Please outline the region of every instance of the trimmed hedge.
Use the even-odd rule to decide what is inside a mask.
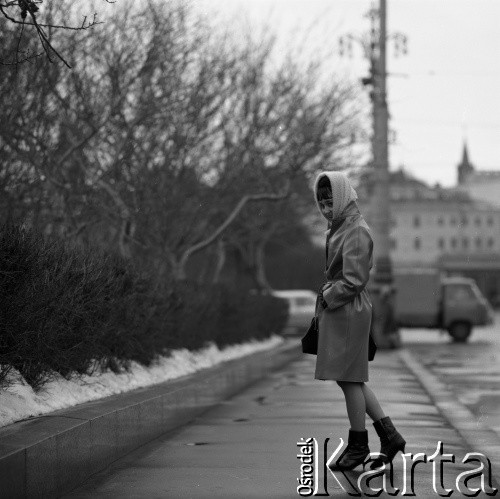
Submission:
[[[182,348],[199,349],[212,340],[220,347],[253,339],[262,339],[282,330],[286,321],[287,310],[285,302],[271,296],[250,295],[245,291],[221,285],[203,287],[192,282],[160,283],[151,274],[140,272],[130,263],[118,257],[93,250],[77,249],[55,239],[48,239],[33,231],[14,226],[4,226],[0,231],[0,385],[5,384],[8,373],[15,367],[32,387],[38,389],[57,372],[66,377],[76,374],[91,374],[95,369],[110,368],[117,372],[127,368],[132,360],[148,365],[159,355],[168,355],[171,350]]]

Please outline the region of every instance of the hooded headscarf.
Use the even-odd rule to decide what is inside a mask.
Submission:
[[[314,185],[314,191],[315,199],[318,209],[321,211],[317,196],[319,180],[323,177],[327,177],[330,182],[332,193],[332,200],[333,206],[332,213],[332,217],[334,221],[339,218],[346,207],[350,202],[357,199],[357,195],[348,178],[345,173],[338,171],[327,171],[319,174],[316,179]]]

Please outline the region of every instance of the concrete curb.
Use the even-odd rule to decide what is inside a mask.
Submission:
[[[286,340],[284,344],[270,350],[255,353],[175,380],[90,402],[44,416],[12,424],[0,430],[0,498],[19,498],[58,497],[77,487],[92,475],[104,469],[114,461],[155,438],[188,422],[215,404],[233,395],[270,372],[297,358],[302,353],[297,340]]]
[[[456,397],[446,386],[443,382],[426,368],[408,351],[408,350],[404,349],[399,352],[399,358],[418,380],[426,391],[434,404],[448,422],[454,428],[473,451],[483,453],[492,463],[491,471],[496,488],[500,488],[500,439],[496,432],[487,427],[481,422],[476,420],[476,416],[464,405],[458,401]]]

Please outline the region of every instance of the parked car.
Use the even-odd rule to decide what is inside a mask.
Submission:
[[[286,300],[289,306],[288,313],[288,320],[282,334],[296,334],[305,333],[310,324],[315,312],[317,293],[311,290],[305,289],[295,289],[293,290],[275,290],[270,293],[274,296]]]
[[[402,269],[394,271],[394,283],[396,292],[395,311],[396,322],[402,327],[416,328],[420,327],[445,329],[456,342],[465,342],[469,337],[474,326],[479,326],[493,324],[494,320],[493,309],[481,292],[473,279],[462,277],[448,277],[441,275],[436,269]]]

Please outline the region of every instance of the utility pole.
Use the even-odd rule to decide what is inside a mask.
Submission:
[[[362,79],[363,84],[371,87],[370,96],[372,104],[373,133],[372,138],[372,175],[373,189],[370,201],[371,225],[374,242],[374,268],[369,288],[372,297],[374,314],[373,318],[372,331],[378,344],[382,348],[399,346],[399,333],[395,324],[393,314],[394,291],[391,259],[390,254],[390,210],[388,126],[389,118],[387,99],[387,76],[386,49],[388,37],[387,32],[387,7],[386,0],[379,0],[379,9],[372,7],[368,14],[371,21],[371,27],[368,39],[359,39],[349,34],[345,39],[341,38],[341,53],[347,48],[348,52],[352,52],[351,44],[352,40],[360,41],[370,62],[370,76]],[[396,41],[396,50],[406,54],[406,37],[398,32],[390,36]]]
[[[372,76],[373,133],[372,144],[374,187],[371,202],[372,225],[374,240],[374,265],[373,282],[371,287],[374,313],[372,329],[378,344],[382,347],[392,347],[397,346],[399,336],[394,324],[393,309],[394,291],[392,269],[392,263],[390,255],[390,205],[389,172],[388,137],[388,108],[387,104],[386,23],[387,16],[386,5],[386,0],[379,0],[378,57],[373,58],[371,78]]]
[[[372,143],[374,186],[372,202],[372,226],[374,233],[374,280],[376,284],[392,285],[392,265],[390,257],[389,229],[390,213],[388,138],[388,123],[386,53],[386,0],[380,0],[378,40],[378,57],[373,57],[372,72],[373,91],[371,95],[373,107],[373,136]]]

